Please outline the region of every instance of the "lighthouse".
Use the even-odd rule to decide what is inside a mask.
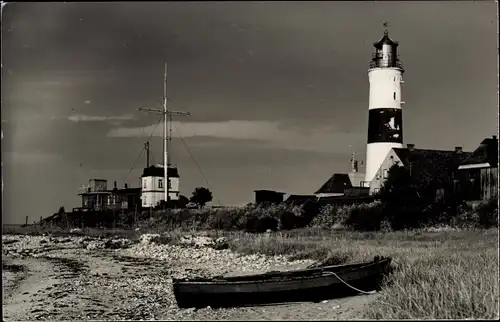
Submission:
[[[387,155],[392,148],[403,148],[403,136],[402,111],[401,107],[404,103],[401,99],[401,84],[403,83],[402,76],[404,71],[397,52],[398,47],[398,43],[389,38],[387,29],[385,30],[383,38],[372,45],[376,48],[369,66],[368,74],[369,80],[369,112],[365,180],[369,185]]]

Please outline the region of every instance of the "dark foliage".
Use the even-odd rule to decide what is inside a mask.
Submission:
[[[268,231],[266,230],[276,231],[279,223],[277,219],[269,216],[260,217],[252,216],[247,221],[245,227],[245,231],[255,233],[262,233]]]
[[[279,217],[281,229],[286,230],[301,228],[308,226],[312,221],[320,212],[321,208],[317,202],[306,202],[301,208],[300,214],[296,214],[290,211],[284,211]]]
[[[498,199],[491,199],[486,202],[482,204],[480,204],[476,210],[479,218],[479,225],[484,228],[498,227],[498,218],[499,214],[498,209]]]
[[[209,189],[202,187],[198,187],[193,191],[192,196],[190,199],[190,201],[196,204],[201,208],[202,207],[207,203],[213,200],[212,192]]]
[[[296,215],[290,211],[286,211],[281,214],[280,219],[280,228],[283,230],[289,230],[299,228],[304,226],[304,217]]]
[[[434,169],[433,172],[424,167],[411,169],[408,167],[401,167],[397,165],[392,166],[389,170],[388,177],[377,196],[384,205],[384,212],[393,229],[416,228],[431,225],[440,222],[446,221],[453,217],[457,216],[459,207],[462,202],[454,196],[450,181],[450,175],[447,170],[448,164],[444,163],[435,165],[437,167],[442,167],[443,171]]]
[[[373,205],[361,205],[356,207],[352,207],[350,212],[345,220],[344,224],[349,228],[354,230],[363,231],[375,231],[380,230],[382,221],[385,219],[385,207],[381,204]]]
[[[183,209],[181,208],[186,208],[187,204],[189,203],[189,199],[185,196],[184,195],[180,195],[177,203],[177,207]]]

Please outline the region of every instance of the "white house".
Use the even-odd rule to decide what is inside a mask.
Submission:
[[[141,199],[142,207],[156,207],[164,198],[165,189],[164,176],[164,166],[157,164],[144,169],[143,175],[141,177]],[[168,168],[169,188],[169,196],[170,200],[179,200],[179,176],[177,167],[170,164]]]

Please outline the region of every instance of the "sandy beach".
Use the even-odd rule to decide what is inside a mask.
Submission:
[[[4,298],[3,311],[5,321],[34,320],[211,320],[231,319],[240,320],[252,319],[267,320],[355,319],[362,318],[363,307],[378,295],[362,295],[316,303],[289,303],[282,305],[259,306],[227,309],[178,309],[172,290],[172,277],[229,275],[255,273],[273,270],[285,270],[304,267],[314,262],[307,260],[291,262],[285,256],[269,257],[258,255],[243,256],[227,250],[217,250],[207,247],[188,247],[150,243],[137,243],[123,242],[122,248],[110,249],[95,247],[96,244],[104,244],[102,240],[85,237],[62,237],[10,235],[2,237]]]

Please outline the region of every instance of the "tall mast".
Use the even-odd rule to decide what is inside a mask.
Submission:
[[[140,107],[139,110],[150,112],[154,114],[161,115],[164,121],[164,126],[162,138],[163,138],[163,146],[164,156],[163,160],[164,172],[164,200],[167,201],[169,200],[169,180],[168,171],[169,157],[168,150],[169,132],[170,124],[172,119],[172,115],[185,116],[192,115],[188,112],[172,111],[167,109],[167,63],[165,63],[164,80],[163,107],[162,109],[156,108],[152,108]]]
[[[168,160],[168,148],[167,139],[168,133],[169,119],[167,111],[167,64],[165,61],[164,84],[163,110],[164,120],[164,131],[163,135],[164,145],[164,184],[164,199],[166,203],[169,198],[169,193]]]
[[[146,168],[149,168],[150,164],[149,162],[150,158],[150,144],[148,140],[145,144],[146,154]]]

